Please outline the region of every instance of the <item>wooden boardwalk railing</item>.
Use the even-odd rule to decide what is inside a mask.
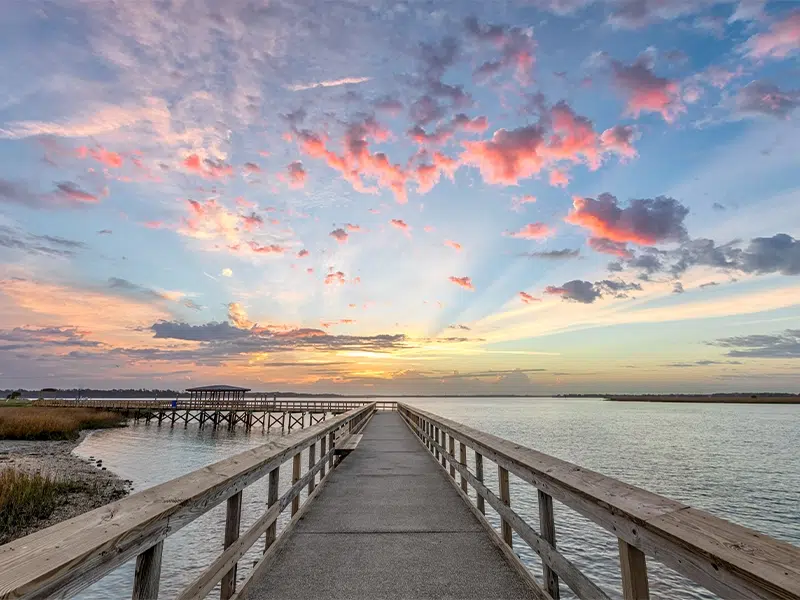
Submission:
[[[398,411],[443,468],[448,467],[452,482],[488,529],[493,530],[484,515],[486,502],[497,512],[501,520],[501,539],[511,548],[513,531],[541,557],[545,587],[552,598],[560,598],[559,580],[564,582],[580,599],[597,600],[609,597],[557,549],[553,500],[559,501],[617,536],[624,596],[625,600],[645,600],[649,598],[646,556],[652,557],[723,598],[800,600],[800,549],[675,501],[416,408],[399,402]],[[539,512],[538,532],[512,509],[509,486],[509,474],[513,474],[537,489]],[[485,459],[495,463],[498,470],[498,494],[484,486]],[[474,452],[474,472],[468,469],[467,447]],[[477,502],[473,505],[467,492],[469,486],[475,490]],[[455,451],[455,442],[459,445],[458,456]]]
[[[203,598],[221,581],[221,600],[228,600],[235,592],[237,563],[261,536],[265,536],[265,553],[276,542],[277,518],[290,503],[295,520],[301,515],[300,494],[306,488],[312,491],[303,506],[315,498],[318,474],[320,485],[334,466],[335,447],[339,436],[357,433],[375,412],[376,405],[369,402],[302,431],[281,438],[48,528],[0,547],[0,599],[42,599],[71,597],[135,557],[136,565],[132,597],[137,600],[157,598],[164,539],[222,502],[227,502],[223,553],[179,595],[179,599]],[[246,532],[240,533],[242,490],[265,475],[269,475],[266,511]],[[293,466],[292,487],[278,498],[279,467],[290,460]],[[309,448],[308,471],[301,477],[301,453]],[[294,521],[283,532],[289,531]]]

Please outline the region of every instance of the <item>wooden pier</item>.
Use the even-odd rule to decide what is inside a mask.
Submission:
[[[216,589],[221,600],[293,598],[560,598],[566,586],[579,598],[590,600],[618,597],[618,591],[602,589],[558,549],[555,511],[573,510],[603,528],[618,540],[623,597],[627,600],[649,599],[647,560],[656,560],[723,598],[800,600],[800,549],[680,503],[399,402],[395,411],[377,412],[375,402],[353,408],[307,428],[0,547],[0,598],[64,598],[73,596],[129,560],[137,559],[133,590],[118,590],[114,597],[158,598],[161,561],[171,560],[163,551],[164,539],[215,506],[226,501],[225,534],[220,555],[178,595],[178,599],[203,598]],[[242,490],[263,476],[269,478],[264,510],[246,531],[240,531]],[[509,485],[511,475],[526,483],[538,500],[539,522],[530,524],[515,511]],[[541,557],[542,571],[534,574],[517,558],[513,544],[528,544]],[[237,577],[237,562],[256,542],[264,553],[246,577]],[[292,519],[279,532],[277,517],[291,506]],[[492,468],[498,472],[494,491],[484,477]],[[291,487],[279,497],[279,481],[290,476]],[[499,521],[496,529],[485,516],[493,511]]]
[[[232,398],[226,393],[220,393],[218,397],[208,396],[169,400],[34,400],[31,405],[43,407],[74,408],[93,408],[122,413],[137,422],[151,423],[173,427],[177,424],[185,427],[194,422],[201,428],[223,428],[232,429],[240,426],[248,430],[259,426],[263,431],[274,429],[289,432],[317,424],[332,415],[340,414],[369,403],[368,401],[338,400],[279,400],[267,397],[245,398]],[[392,410],[396,402],[383,401],[375,403],[377,410]]]

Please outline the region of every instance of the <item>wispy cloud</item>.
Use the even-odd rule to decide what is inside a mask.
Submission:
[[[291,91],[301,91],[323,87],[321,88],[333,87],[352,84],[358,84],[366,82],[370,80],[370,77],[347,77],[333,80],[324,80],[315,82],[292,84],[284,86],[287,89]]]

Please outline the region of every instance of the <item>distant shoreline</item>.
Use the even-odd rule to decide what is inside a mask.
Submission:
[[[615,402],[648,402],[671,403],[717,403],[740,404],[800,404],[800,396],[776,395],[727,395],[717,394],[715,395],[634,395],[604,396],[604,400]]]

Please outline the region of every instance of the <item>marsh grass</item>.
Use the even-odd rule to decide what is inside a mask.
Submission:
[[[78,438],[81,429],[94,429],[116,427],[124,425],[126,419],[119,414],[105,411],[87,408],[5,407],[0,406],[0,439],[27,440],[66,440]]]
[[[40,520],[48,518],[64,499],[66,495],[88,489],[87,485],[80,482],[63,482],[38,474],[30,474],[9,468],[0,471],[0,545],[15,538],[21,532],[30,527]]]

